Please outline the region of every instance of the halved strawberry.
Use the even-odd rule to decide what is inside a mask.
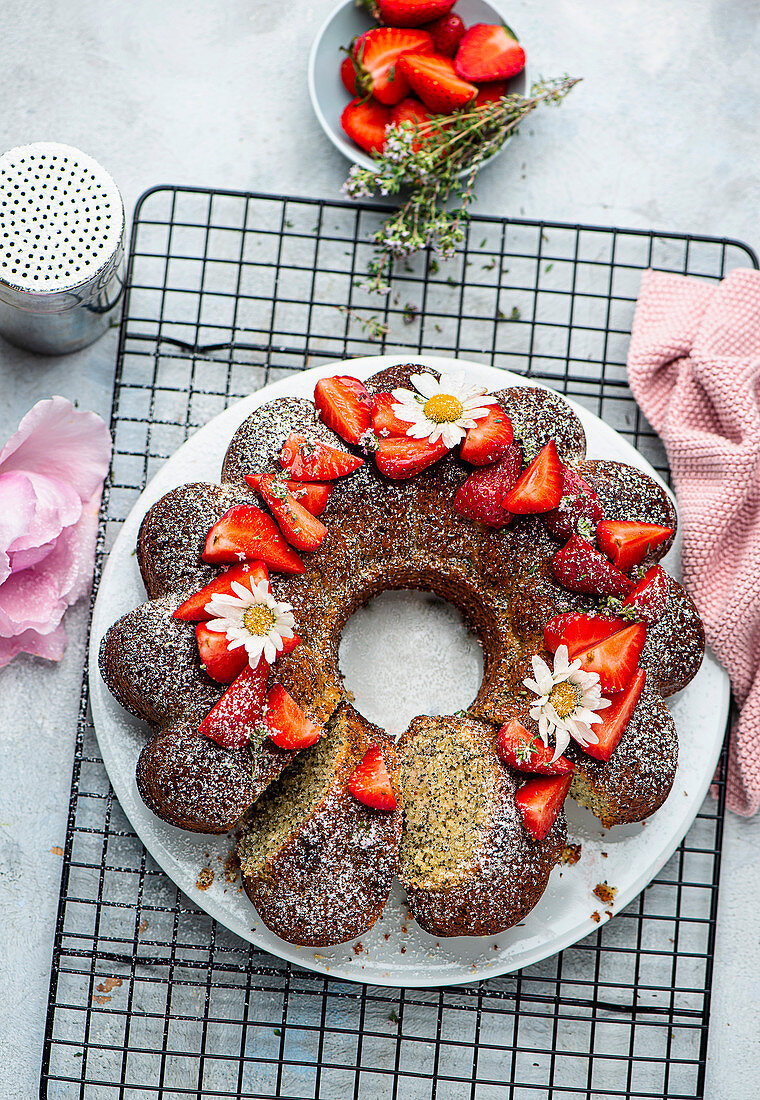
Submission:
[[[294,479],[305,481],[330,481],[349,474],[363,464],[362,459],[317,441],[311,441],[296,433],[292,433],[287,437],[280,454],[280,463]]]
[[[310,746],[320,739],[325,728],[318,722],[308,717],[281,684],[274,684],[268,692],[266,702],[266,722],[270,738],[274,744],[283,749],[298,750]]]
[[[373,6],[384,23],[396,27],[418,27],[448,13],[454,5],[455,0],[374,0]]]
[[[375,455],[378,469],[386,476],[393,479],[406,479],[416,475],[439,460],[448,453],[448,448],[440,441],[431,445],[427,439],[420,440],[407,437],[388,437],[380,440]]]
[[[358,445],[363,434],[370,428],[371,422],[370,395],[361,381],[349,376],[335,376],[319,380],[315,388],[314,395],[315,404],[323,422],[348,443]]]
[[[356,71],[354,61],[351,56],[346,56],[343,60],[340,67],[340,76],[345,88],[352,97],[359,97],[359,92],[356,86]]]
[[[660,565],[655,565],[649,569],[623,602],[624,606],[630,607],[639,619],[650,625],[656,623],[664,614],[668,604],[670,588],[670,582],[667,574]]]
[[[621,618],[606,618],[602,616],[577,612],[571,612],[558,615],[551,619],[544,629],[544,646],[550,652],[554,654],[560,645],[566,645],[569,659],[573,660],[578,654],[622,629],[628,624]]]
[[[554,555],[551,565],[556,579],[567,589],[585,594],[624,597],[633,589],[633,582],[612,564],[589,543],[578,535],[573,535],[565,546]]]
[[[568,539],[580,531],[588,538],[591,539],[598,523],[603,519],[603,511],[600,499],[591,486],[574,470],[564,466],[561,498],[557,507],[544,515],[544,521],[549,531],[557,538]]]
[[[202,556],[204,561],[212,563],[231,563],[246,560],[262,560],[271,568],[279,572],[296,574],[304,571],[304,565],[300,558],[287,543],[272,518],[254,505],[235,505],[210,529]]]
[[[425,28],[431,35],[435,52],[442,56],[453,57],[456,53],[459,45],[465,33],[465,25],[460,16],[454,13],[449,13],[428,24]]]
[[[491,103],[499,102],[502,97],[509,94],[509,86],[507,81],[491,81],[479,86],[478,93],[475,102],[475,107],[480,107],[486,104]]]
[[[244,646],[229,650],[228,643],[225,633],[210,630],[205,622],[199,622],[196,627],[196,636],[200,658],[206,672],[211,678],[220,683],[231,683],[241,673],[248,661],[248,654]]]
[[[622,572],[628,572],[639,563],[654,549],[675,533],[673,528],[633,521],[603,521],[597,526],[596,537],[598,546]]]
[[[400,420],[393,411],[393,406],[399,403],[392,393],[383,392],[372,396],[371,404],[372,428],[378,437],[383,438],[390,436],[399,436],[406,437],[408,428],[411,426],[410,422]]]
[[[474,99],[477,94],[475,85],[460,79],[450,58],[409,53],[399,59],[398,68],[405,77],[411,87],[431,111],[447,114],[462,107]]]
[[[327,534],[327,528],[288,492],[284,484],[285,479],[278,478],[274,475],[253,475],[250,481],[262,496],[272,512],[282,532],[289,543],[298,550],[313,552],[320,546]]]
[[[506,80],[521,72],[525,65],[525,53],[512,31],[505,25],[492,25],[480,23],[472,26],[466,31],[460,43],[455,59],[456,72],[465,80],[477,82],[481,81]]]
[[[228,749],[247,745],[260,724],[269,672],[269,667],[263,656],[255,669],[247,664],[219,701],[200,724],[198,732]]]
[[[382,26],[365,32],[356,39],[351,52],[355,64],[357,93],[360,97],[372,96],[377,102],[391,106],[401,101],[409,92],[409,85],[398,65],[399,58],[405,53],[430,54],[434,52],[432,37],[427,31],[416,29],[403,29],[397,26]]]
[[[597,744],[589,744],[583,749],[587,754],[599,760],[608,761],[611,757],[631,719],[645,685],[646,671],[639,668],[633,675],[626,688],[610,697],[610,706],[600,712],[602,719],[601,724],[594,724],[593,728],[598,738]]]
[[[211,618],[204,608],[214,594],[233,594],[232,582],[235,581],[249,587],[263,580],[269,585],[269,575],[267,567],[263,561],[251,561],[232,566],[190,597],[173,612],[173,617],[185,621],[206,621]]]
[[[313,516],[320,516],[324,511],[333,488],[333,483],[309,482],[302,482],[283,478],[281,483],[289,494],[293,496]],[[245,475],[246,482],[254,488],[258,489],[257,482],[260,475]]]
[[[503,458],[513,440],[513,430],[511,422],[505,410],[498,404],[488,406],[488,416],[476,421],[476,426],[468,430],[459,450],[461,458],[476,466],[488,465]]]
[[[553,749],[544,745],[538,736],[530,733],[519,720],[511,720],[501,727],[497,735],[497,753],[502,761],[517,771],[543,775],[567,775],[574,771],[574,764],[564,756],[560,756],[552,762]]]
[[[514,487],[507,495],[503,504],[509,511],[516,514],[523,514],[544,512],[557,507],[561,499],[563,479],[563,469],[554,440],[550,440],[521,475]]]
[[[516,793],[515,802],[526,829],[535,840],[540,841],[546,837],[562,809],[572,781],[572,774],[558,776],[536,777],[527,781]]]
[[[517,482],[522,466],[522,451],[518,444],[510,443],[502,459],[493,465],[476,470],[470,475],[457,492],[453,502],[454,512],[493,527],[502,527],[509,523],[513,517],[511,512],[504,506],[505,497],[512,486]]]
[[[322,483],[316,482],[308,483],[285,479],[285,485],[288,492],[298,501],[314,516],[320,516],[325,510],[333,487],[332,483]]]
[[[385,146],[386,130],[390,122],[390,111],[388,107],[375,101],[355,98],[344,108],[340,119],[343,130],[356,144],[369,153],[382,153]]]
[[[423,141],[430,131],[421,132],[418,128],[430,122],[433,116],[421,102],[412,96],[408,96],[401,101],[391,109],[391,124],[399,126],[406,122],[411,123],[411,128],[414,135],[411,145],[413,152],[419,152]]]
[[[348,788],[352,795],[364,804],[372,808],[391,811],[396,809],[397,803],[380,746],[374,745],[367,751],[362,760],[352,772],[348,781]]]
[[[584,671],[598,673],[600,680],[600,686],[603,693],[620,691],[628,684],[638,665],[646,640],[646,626],[642,624],[632,624],[575,655],[581,662],[581,667]]]

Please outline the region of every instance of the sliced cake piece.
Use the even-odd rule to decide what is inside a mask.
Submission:
[[[379,917],[386,902],[397,867],[401,828],[401,810],[372,810],[348,791],[351,775],[373,743],[380,746],[394,789],[398,793],[397,760],[394,746],[386,734],[362,719],[350,705],[341,705],[319,742],[301,752],[295,761],[252,807],[238,849],[244,886],[265,924],[282,939],[305,946],[325,946],[345,942],[367,931]]]
[[[537,904],[566,841],[565,813],[561,813],[543,841],[534,841],[525,829],[514,803],[518,784],[515,774],[500,761],[495,751],[495,729],[465,717],[417,717],[401,739],[401,782],[404,804],[404,831],[400,854],[399,875],[415,918],[424,929],[437,936],[493,935],[516,924]]]

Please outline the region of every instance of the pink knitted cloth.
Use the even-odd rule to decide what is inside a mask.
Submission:
[[[635,315],[628,360],[628,379],[639,406],[665,443],[683,522],[683,580],[704,621],[708,644],[729,673],[740,714],[731,735],[727,797],[728,807],[742,815],[753,815],[760,805],[760,271],[735,269],[720,284],[707,284],[690,278],[653,271],[645,272]]]

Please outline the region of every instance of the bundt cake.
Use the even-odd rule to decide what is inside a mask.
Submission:
[[[220,484],[195,483],[172,490],[147,511],[136,550],[149,601],[115,622],[101,642],[102,677],[119,702],[154,728],[136,766],[139,791],[152,812],[179,828],[211,833],[240,829],[239,854],[245,888],[266,926],[291,943],[325,946],[351,939],[373,926],[398,876],[419,925],[436,936],[489,935],[513,926],[538,902],[566,841],[563,801],[568,792],[608,826],[641,820],[659,808],[671,789],[677,762],[677,736],[664,697],[684,688],[700,667],[705,642],[697,610],[683,588],[657,564],[673,543],[677,516],[668,494],[646,474],[618,462],[586,459],[584,428],[568,404],[553,391],[523,385],[487,394],[460,379],[409,363],[383,370],[363,383],[346,375],[320,380],[313,401],[282,397],[259,407],[235,432],[225,456]],[[338,660],[340,633],[353,612],[382,591],[405,588],[431,591],[455,604],[482,642],[485,674],[467,713],[414,719],[398,744],[356,712],[342,683]]]

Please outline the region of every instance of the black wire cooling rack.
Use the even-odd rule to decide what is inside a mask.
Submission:
[[[93,733],[84,680],[43,1055],[41,1095],[56,1098],[303,1098],[381,1100],[527,1100],[531,1098],[690,1098],[703,1096],[723,814],[723,760],[716,801],[707,799],[685,841],[647,889],[612,921],[566,952],[516,974],[451,989],[397,990],[357,985],[297,969],[244,943],[194,907],[149,858],[112,795]],[[552,385],[603,417],[667,476],[663,450],[629,394],[624,364],[641,271],[648,266],[715,279],[737,266],[758,266],[753,253],[739,242],[648,232],[473,217],[460,253],[447,262],[429,255],[400,263],[387,299],[368,294],[360,285],[382,209],[305,199],[163,187],[143,195],[135,214],[111,420],[115,449],[101,526],[97,572],[138,492],[187,435],[234,400],[290,372],[338,358],[386,352],[455,354],[511,369]]]

